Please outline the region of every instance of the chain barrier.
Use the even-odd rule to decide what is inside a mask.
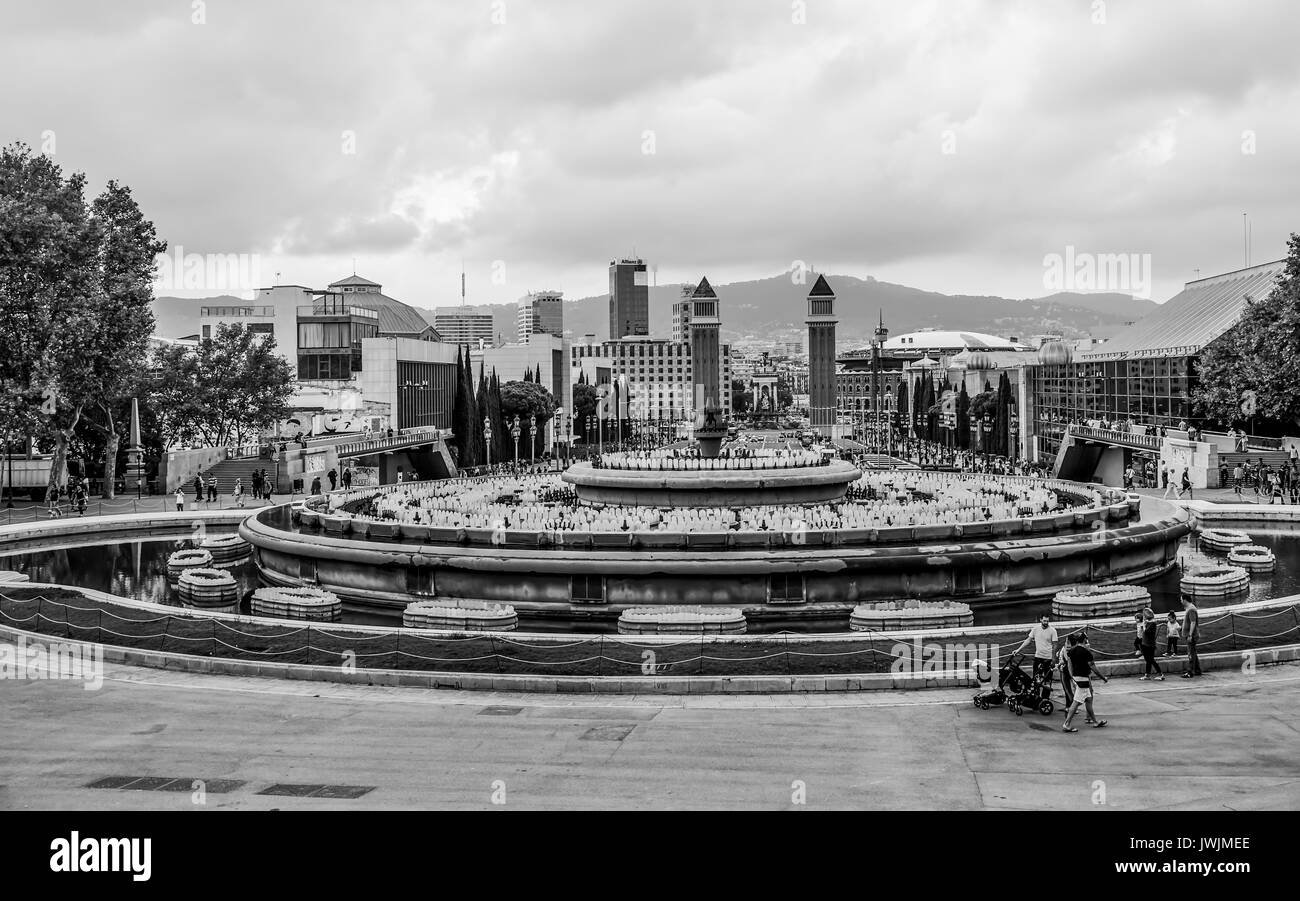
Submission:
[[[915,642],[941,663],[952,649],[979,649],[996,669],[1024,642],[1018,629],[986,635],[939,637],[917,633],[910,642],[871,631],[799,646],[797,633],[783,632],[738,637],[735,641],[709,643],[706,635],[664,644],[649,643],[640,636],[599,635],[555,644],[492,634],[481,636],[424,636],[407,630],[384,633],[345,633],[322,624],[290,627],[220,620],[187,609],[174,615],[157,615],[145,610],[133,611],[70,592],[68,597],[53,596],[49,589],[24,589],[19,584],[0,592],[0,624],[54,637],[113,644],[147,650],[244,660],[341,665],[350,658],[376,668],[509,674],[604,675],[646,671],[645,650],[653,653],[652,673],[694,673],[702,676],[771,675],[774,667],[788,676],[875,673],[890,672],[903,659],[917,666]],[[1207,615],[1202,619],[1197,647],[1207,649],[1230,642],[1233,650],[1300,642],[1300,601],[1298,597],[1288,607],[1261,613]],[[1115,660],[1134,656],[1133,631],[1087,628],[1097,658]],[[1063,638],[1085,627],[1057,626]],[[1270,622],[1290,616],[1289,625]]]

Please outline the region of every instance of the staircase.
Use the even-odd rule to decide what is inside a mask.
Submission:
[[[1240,463],[1244,465],[1247,461],[1257,465],[1262,458],[1264,464],[1274,469],[1289,463],[1289,456],[1287,452],[1282,450],[1259,450],[1253,449],[1245,452],[1228,452],[1220,451],[1218,455],[1219,461],[1227,465],[1230,470]]]
[[[206,493],[206,486],[209,479],[215,477],[218,481],[217,487],[219,494],[228,495],[232,490],[237,479],[241,480],[245,491],[251,493],[253,482],[253,474],[256,470],[265,469],[268,475],[274,483],[278,481],[278,464],[270,460],[262,459],[238,459],[221,461],[202,473]],[[182,486],[187,495],[192,493],[194,485],[192,478],[189,483]]]

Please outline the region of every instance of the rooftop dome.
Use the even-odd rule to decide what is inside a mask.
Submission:
[[[1027,348],[1007,339],[976,332],[935,330],[910,332],[893,337],[885,342],[884,347],[885,352],[909,353],[938,352],[951,354],[966,350],[1009,351],[1019,351]]]

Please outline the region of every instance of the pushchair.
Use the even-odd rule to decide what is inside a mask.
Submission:
[[[1025,658],[1023,654],[1012,654],[999,671],[998,684],[996,688],[984,690],[973,696],[974,706],[984,709],[1005,704],[1008,710],[1019,716],[1023,714],[1025,708],[1037,709],[1040,714],[1048,716],[1054,712],[1055,705],[1050,696],[1052,687],[1054,669],[1049,668],[1044,673],[1026,674],[1021,665]]]

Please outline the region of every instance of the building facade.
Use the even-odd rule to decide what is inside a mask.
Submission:
[[[542,291],[529,294],[519,302],[517,314],[517,342],[528,343],[534,333],[543,333],[563,338],[563,293],[556,291]]]
[[[680,421],[694,413],[694,362],[691,344],[651,338],[631,338],[597,343],[590,341],[574,344],[570,349],[572,380],[575,384],[580,372],[593,361],[602,368],[608,366],[612,380],[618,380],[627,390],[629,415],[636,419],[651,421]],[[719,406],[729,419],[731,413],[731,348],[723,343],[718,350],[718,377]]]
[[[494,317],[490,314],[438,310],[434,317],[434,326],[444,342],[478,347],[482,344],[490,346],[496,343]]]
[[[631,336],[649,336],[649,287],[647,266],[641,258],[612,261],[609,265],[609,336],[611,340]]]
[[[1244,311],[1249,299],[1266,297],[1285,265],[1281,260],[1188,282],[1181,292],[1108,341],[1081,353],[1063,341],[1043,346],[1028,378],[1035,451],[1039,459],[1053,462],[1069,425],[1100,421],[1119,423],[1124,427],[1173,428],[1196,417],[1190,398],[1198,383],[1197,363],[1204,347],[1232,327]]]

